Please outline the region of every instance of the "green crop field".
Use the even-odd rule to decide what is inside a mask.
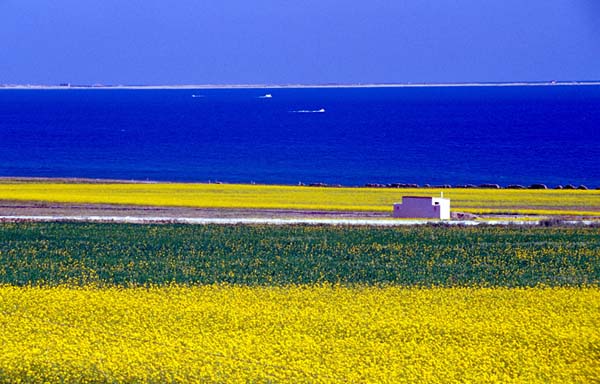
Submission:
[[[195,284],[224,283],[250,285],[273,285],[326,283],[416,286],[533,286],[541,284],[552,286],[571,286],[596,285],[600,282],[600,229],[592,227],[552,228],[533,227],[517,228],[487,227],[437,227],[433,226],[397,228],[310,226],[205,226],[50,223],[5,223],[0,225],[0,283],[21,285],[94,284],[104,285]]]

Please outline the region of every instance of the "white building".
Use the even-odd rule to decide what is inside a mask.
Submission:
[[[443,198],[412,196],[402,196],[402,203],[394,203],[393,213],[393,217],[402,218],[421,218],[450,219],[450,200]]]

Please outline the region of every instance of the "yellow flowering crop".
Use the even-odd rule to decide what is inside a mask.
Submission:
[[[313,209],[328,210],[391,211],[391,205],[400,200],[403,195],[439,196],[440,192],[452,200],[452,207],[461,211],[479,213],[503,213],[585,215],[600,215],[600,190],[579,190],[437,189],[342,188],[332,188],[264,185],[196,184],[165,183],[149,184],[103,184],[67,183],[5,183],[0,183],[0,200],[28,200],[75,203],[100,203],[217,208]]]
[[[64,383],[119,382],[193,382],[426,383],[471,382],[534,383],[587,383],[597,381],[600,373],[600,291],[596,288],[442,288],[428,289],[320,286],[251,287],[213,285],[192,287],[172,286],[149,288],[0,287],[0,382],[60,382]]]

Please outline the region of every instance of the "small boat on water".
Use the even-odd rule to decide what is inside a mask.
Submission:
[[[266,94],[258,97],[261,98],[265,99],[267,98],[271,98],[273,97],[272,94],[268,93],[269,94]]]
[[[325,108],[320,108],[322,109],[314,110],[294,110],[288,112],[295,113],[325,113]]]

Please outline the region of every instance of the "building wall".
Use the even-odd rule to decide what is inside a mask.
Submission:
[[[439,210],[440,215],[440,219],[447,220],[445,219],[450,219],[450,201],[449,199],[439,198],[433,198],[432,200],[432,204],[436,202],[438,202],[439,203],[440,211]]]
[[[446,219],[450,219],[450,202],[448,199],[438,198],[417,198],[403,197],[403,202],[400,204],[394,204],[393,217],[404,218],[423,218]]]

